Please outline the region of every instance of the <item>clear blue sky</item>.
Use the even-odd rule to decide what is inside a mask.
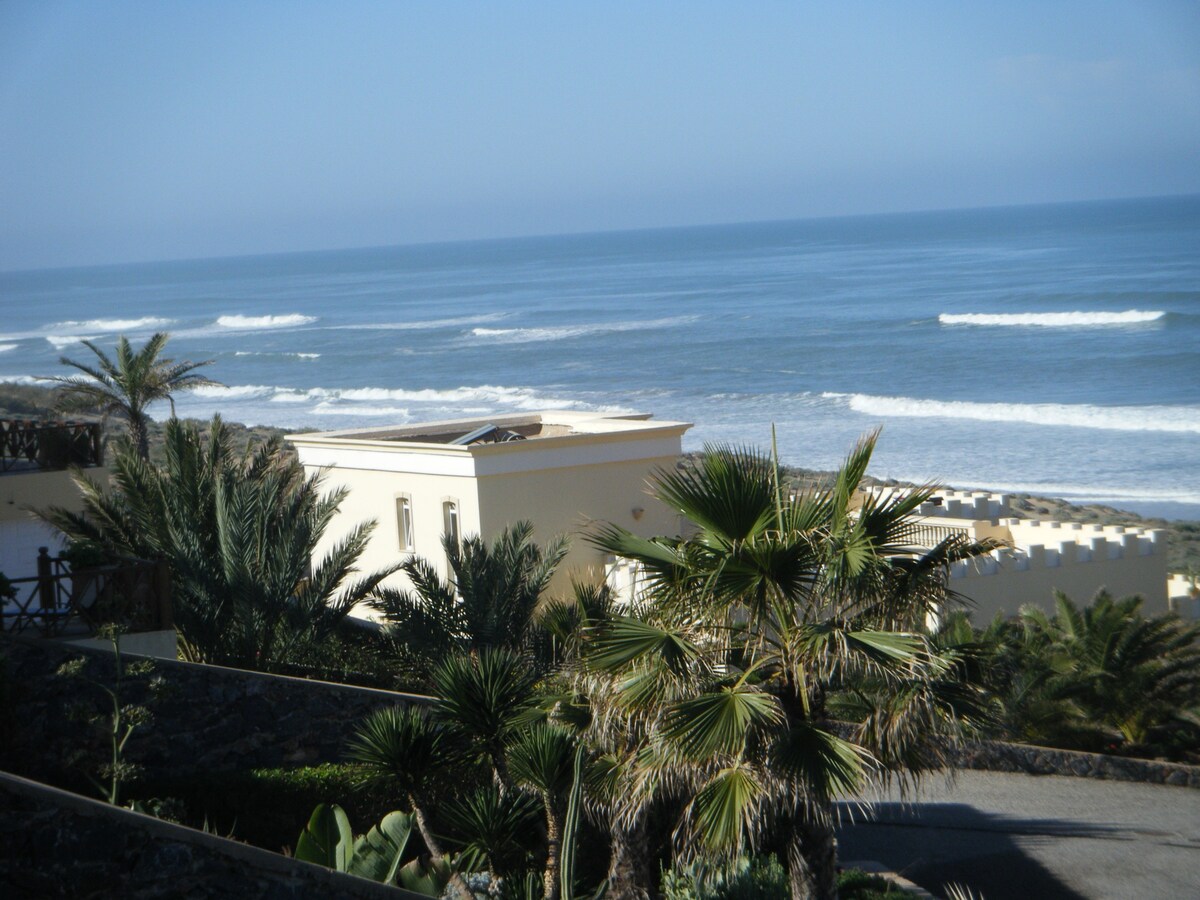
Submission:
[[[298,2],[85,3],[0,1],[0,269],[836,214],[1200,192],[1200,2],[1186,2],[783,2],[308,3]]]

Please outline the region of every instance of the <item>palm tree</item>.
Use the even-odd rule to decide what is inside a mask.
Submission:
[[[568,811],[568,797],[574,781],[576,756],[579,750],[575,737],[566,729],[548,723],[540,723],[518,735],[509,749],[509,767],[517,782],[537,795],[543,804],[546,826],[546,863],[543,875],[543,900],[560,900],[563,896],[560,877],[564,861],[564,836]]]
[[[1117,600],[1103,590],[1082,610],[1064,593],[1055,593],[1056,611],[1053,617],[1031,606],[1022,612],[1023,625],[1040,637],[1045,656],[1058,659],[1062,675],[1053,686],[1053,698],[1078,709],[1077,722],[1104,729],[1109,735],[1134,745],[1145,743],[1154,728],[1175,719],[1194,716],[1200,699],[1200,626],[1190,625],[1173,616],[1142,617],[1143,598],[1135,596]]]
[[[117,555],[167,559],[172,569],[176,622],[187,654],[204,662],[270,670],[323,643],[356,605],[366,601],[395,566],[355,579],[357,561],[364,551],[374,523],[361,523],[314,561],[315,550],[346,492],[323,493],[321,475],[308,476],[277,438],[237,453],[230,433],[217,416],[204,437],[196,425],[171,419],[165,431],[165,462],[161,467],[126,449],[115,456],[109,491],[80,471],[73,476],[83,496],[83,512],[51,507],[41,516],[72,540],[90,543]]]
[[[168,333],[160,332],[153,335],[140,350],[134,351],[127,338],[122,335],[118,340],[115,360],[111,358],[92,341],[81,341],[97,357],[94,363],[81,363],[62,356],[61,363],[79,370],[83,375],[52,377],[60,386],[61,401],[66,406],[101,410],[105,416],[116,415],[127,421],[131,441],[142,459],[149,459],[148,427],[149,419],[146,410],[154,402],[165,400],[171,403],[171,417],[175,416],[173,393],[219,383],[195,373],[195,369],[213,362],[176,361],[159,357],[169,338]]]
[[[859,491],[877,438],[871,434],[855,447],[829,489],[785,493],[774,458],[751,450],[710,446],[697,468],[656,474],[652,493],[696,524],[696,534],[686,537],[642,539],[615,525],[603,526],[593,538],[598,547],[643,565],[650,601],[641,615],[615,618],[591,643],[590,665],[617,678],[617,704],[646,728],[645,744],[635,753],[633,782],[686,788],[686,804],[676,837],[678,855],[738,855],[769,831],[782,838],[793,898],[837,897],[832,801],[889,778],[905,783],[944,762],[944,749],[972,708],[972,690],[958,687],[963,660],[940,650],[925,633],[925,622],[951,597],[946,586],[948,564],[992,549],[992,545],[951,537],[928,552],[916,548],[914,511],[935,489],[876,497]],[[836,699],[859,714],[847,729],[833,721]],[[653,792],[633,791],[625,818],[629,819]]]
[[[447,865],[450,861],[429,819],[430,804],[440,776],[452,770],[461,757],[451,735],[421,709],[390,708],[376,711],[361,724],[349,742],[348,755],[351,760],[364,764],[370,773],[369,780],[397,791],[410,810],[435,865]],[[473,900],[473,894],[457,869],[451,866],[450,885],[461,900]]]
[[[384,588],[372,603],[390,625],[386,630],[401,659],[424,677],[447,655],[459,651],[477,654],[485,648],[504,647],[524,653],[541,673],[549,669],[553,650],[549,634],[538,625],[536,613],[555,571],[569,549],[566,537],[555,537],[543,549],[532,541],[533,526],[528,522],[519,522],[506,528],[489,546],[479,535],[469,536],[461,544],[449,537],[443,542],[451,576],[443,580],[433,563],[416,556],[401,566],[413,585],[411,592]]]

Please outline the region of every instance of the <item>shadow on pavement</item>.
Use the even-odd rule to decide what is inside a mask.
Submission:
[[[1073,837],[1122,839],[1117,830],[1064,819],[1024,819],[988,813],[964,803],[878,803],[867,816],[843,806],[844,823],[838,830],[840,859],[876,860],[934,893],[942,896],[944,884],[958,882],[989,900],[1028,900],[1032,898],[1061,898],[1065,900],[1086,900],[1021,847]]]

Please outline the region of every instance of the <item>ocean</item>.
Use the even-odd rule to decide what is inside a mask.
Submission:
[[[81,337],[112,347],[119,333],[136,340],[166,329],[172,358],[215,360],[206,372],[226,385],[178,397],[179,414],[304,429],[334,429],[553,408],[637,411],[694,422],[686,447],[719,441],[769,446],[773,423],[784,462],[811,468],[833,468],[862,433],[883,427],[872,475],[1025,492],[1118,506],[1151,515],[1200,519],[1200,196],[856,217],[452,243],[39,271],[0,273],[0,381],[27,383],[63,371],[58,356],[87,359]]]

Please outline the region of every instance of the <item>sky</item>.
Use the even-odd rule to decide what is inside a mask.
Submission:
[[[1002,3],[922,2],[524,2],[34,2],[0,1],[0,270],[556,233],[1200,192],[1200,2],[1006,0]]]

